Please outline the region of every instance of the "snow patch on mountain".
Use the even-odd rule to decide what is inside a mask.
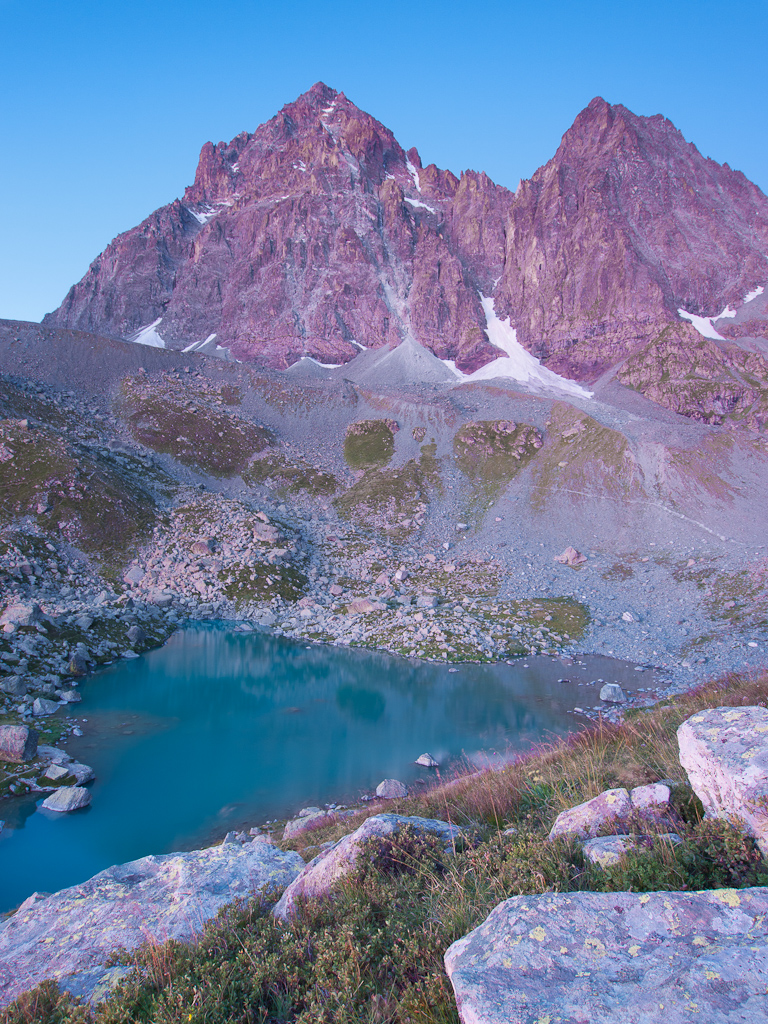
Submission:
[[[418,171],[414,164],[408,159],[406,162],[406,166],[408,171],[413,179],[416,188],[419,193],[421,193],[421,189],[419,176]]]
[[[716,318],[709,317],[705,317],[689,313],[682,308],[678,308],[678,313],[682,319],[688,320],[700,335],[711,340],[722,341],[726,341],[715,329],[712,321]]]
[[[486,320],[486,334],[492,345],[507,354],[503,357],[498,358],[467,375],[456,368],[452,361],[442,360],[463,382],[492,379],[502,377],[509,378],[534,388],[555,389],[580,398],[592,398],[592,393],[577,383],[560,376],[542,365],[538,359],[530,353],[518,342],[516,329],[511,326],[509,319],[501,320],[496,313],[494,300],[479,293]]]
[[[750,291],[744,298],[744,304],[748,303],[752,301],[762,294],[763,294],[764,290],[764,286],[757,286],[754,290]]]
[[[423,208],[433,213],[437,213],[436,209],[421,201],[412,199],[408,197],[404,197],[404,201],[412,206],[416,208]]]
[[[162,316],[150,324],[140,329],[136,332],[128,337],[128,341],[138,344],[164,349],[166,346],[164,339],[159,334],[158,328],[162,321]]]

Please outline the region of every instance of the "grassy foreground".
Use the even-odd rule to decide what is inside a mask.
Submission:
[[[536,751],[507,768],[455,779],[419,796],[388,803],[385,810],[450,820],[466,828],[466,841],[448,856],[435,841],[408,832],[373,846],[355,876],[341,883],[328,900],[309,903],[293,926],[278,926],[270,919],[270,899],[232,905],[221,913],[194,945],[149,945],[114,960],[138,968],[109,1001],[94,1010],[76,1005],[48,982],[0,1014],[1,1024],[127,1024],[274,1024],[278,1023],[456,1024],[459,1018],[441,959],[447,946],[482,921],[495,904],[514,895],[561,891],[682,890],[768,884],[768,866],[752,841],[727,822],[702,822],[701,807],[687,783],[677,757],[676,728],[700,708],[767,704],[768,677],[731,676],[646,712],[630,712],[622,727],[596,727]],[[639,785],[661,779],[674,780],[673,799],[683,843],[675,848],[653,838],[654,828],[639,826],[647,841],[619,866],[605,871],[585,864],[577,843],[544,841],[557,812],[611,787]],[[377,809],[306,835],[296,847],[340,838]]]

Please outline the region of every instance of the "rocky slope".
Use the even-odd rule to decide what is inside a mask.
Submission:
[[[45,323],[179,348],[205,343],[230,349],[238,358],[284,369],[306,355],[326,363],[348,363],[363,347],[396,346],[410,338],[469,373],[501,354],[489,341],[490,314],[480,297],[493,297],[496,314],[509,325],[501,344],[523,346],[559,374],[588,382],[632,359],[623,381],[678,412],[706,418],[735,411],[753,426],[761,423],[765,364],[754,360],[747,381],[728,350],[707,367],[699,360],[704,381],[726,383],[724,394],[700,400],[685,381],[672,380],[642,353],[649,344],[684,354],[691,334],[679,310],[704,334],[745,350],[768,333],[768,313],[759,289],[768,281],[768,199],[740,173],[703,157],[664,117],[641,117],[595,98],[567,131],[555,156],[513,194],[472,170],[457,177],[432,165],[423,168],[416,149],[405,152],[389,130],[337,92],[319,83],[252,134],[243,132],[228,144],[204,145],[193,185],[177,200],[113,241]]]

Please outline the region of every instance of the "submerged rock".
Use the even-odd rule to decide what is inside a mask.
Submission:
[[[415,763],[421,766],[428,767],[439,767],[439,763],[434,759],[430,753],[423,753],[416,759]]]
[[[304,862],[296,852],[285,852],[263,843],[245,845],[231,844],[193,852],[147,857],[107,869],[81,884],[44,897],[34,894],[19,909],[0,934],[0,1008],[49,977],[55,979],[63,989],[83,998],[96,999],[106,994],[107,982],[115,980],[115,968],[106,965],[112,951],[120,946],[130,950],[147,941],[191,940],[223,905],[271,886],[284,886],[297,876]]]
[[[498,905],[480,926],[448,948],[444,963],[453,986],[462,1024],[506,1024],[510,1022],[598,1021],[602,1024],[637,1022],[680,1024],[693,1020],[761,1024],[766,1020],[766,972],[768,944],[764,921],[768,911],[768,888],[676,893],[572,893],[514,897]]]
[[[768,710],[759,706],[746,707],[724,707],[705,710],[694,715],[681,725],[677,732],[680,762],[688,774],[691,785],[710,817],[740,818],[757,842],[764,856],[768,856]]]
[[[599,698],[603,701],[615,703],[622,703],[626,701],[626,696],[621,686],[616,683],[606,683],[600,690]]]
[[[336,881],[352,871],[362,851],[371,840],[396,834],[402,827],[409,825],[418,831],[440,836],[447,845],[452,845],[461,834],[461,829],[451,824],[438,820],[387,814],[370,816],[356,831],[345,837],[310,861],[299,875],[286,889],[273,911],[274,916],[281,920],[286,920],[295,914],[297,901],[325,895]]]

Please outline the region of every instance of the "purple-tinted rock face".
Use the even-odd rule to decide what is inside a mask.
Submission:
[[[179,348],[211,336],[241,358],[283,368],[307,354],[324,362],[346,362],[364,347],[395,346],[410,335],[439,356],[470,372],[500,354],[488,341],[480,294],[493,295],[498,315],[510,318],[522,344],[564,375],[590,380],[679,319],[676,308],[716,317],[729,302],[736,309],[748,292],[768,282],[768,199],[739,173],[704,158],[662,116],[644,118],[597,98],[578,116],[554,157],[513,195],[479,172],[453,173],[422,164],[415,148],[405,153],[390,131],[340,94],[320,83],[255,131],[202,149],[195,180],[184,196],[113,241],[47,321],[53,325],[129,337],[153,322],[168,347]]]
[[[582,379],[593,379],[642,343],[653,340],[671,320],[679,324],[678,308],[706,317],[718,316],[727,304],[740,307],[748,291],[768,282],[768,198],[739,172],[705,158],[661,115],[645,118],[596,97],[565,134],[556,155],[519,188],[508,220],[505,271],[495,294],[497,313],[510,316],[520,341],[556,371]]]

